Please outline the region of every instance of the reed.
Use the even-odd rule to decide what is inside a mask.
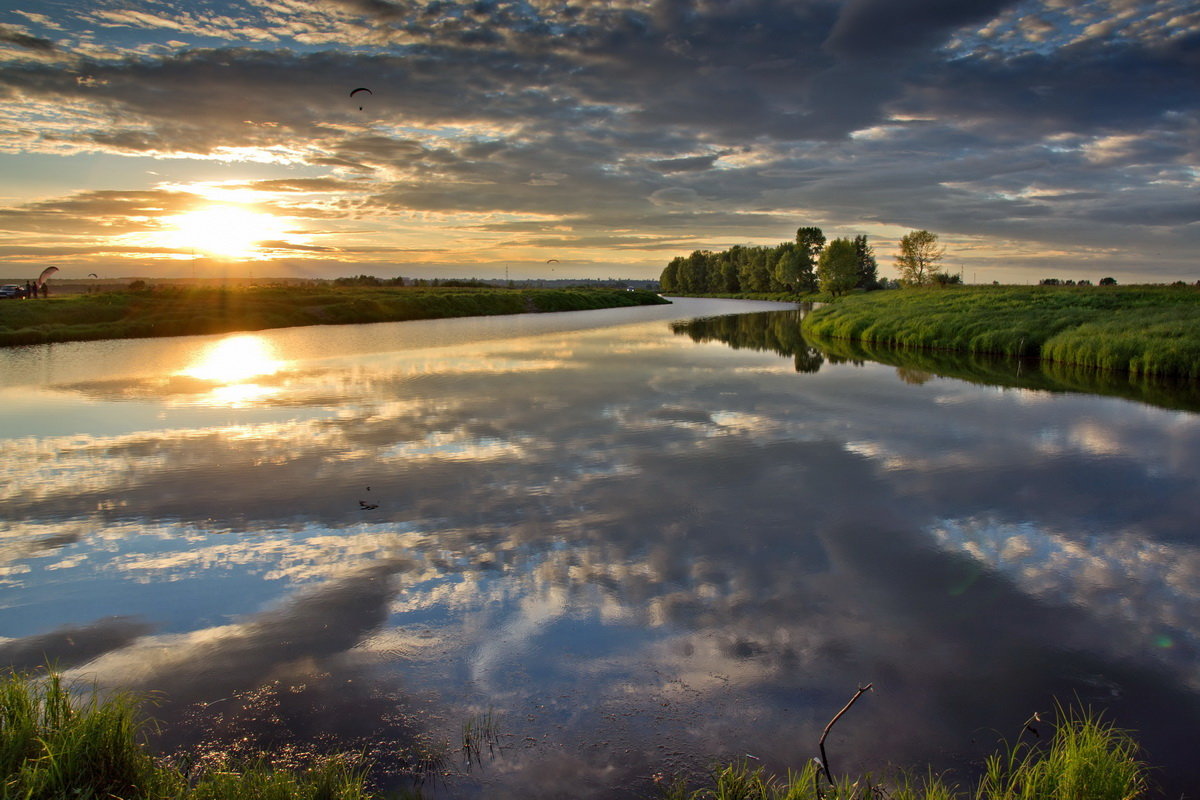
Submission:
[[[497,719],[492,709],[475,714],[463,721],[461,740],[461,751],[468,768],[481,763],[486,749],[489,758],[494,758],[500,748],[500,737]]]

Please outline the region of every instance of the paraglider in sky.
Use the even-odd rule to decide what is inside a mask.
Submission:
[[[552,259],[547,259],[546,263],[559,263],[559,259]]]
[[[88,277],[93,278],[98,278],[98,275],[95,273],[90,273],[89,272]]]
[[[59,270],[59,268],[55,266],[45,268],[36,281],[35,286],[41,287],[48,278]]]
[[[365,93],[369,95],[373,95],[373,92],[369,88],[363,87],[358,87],[350,92],[350,96],[353,97],[360,93]],[[364,106],[359,106],[359,110],[362,111]]]

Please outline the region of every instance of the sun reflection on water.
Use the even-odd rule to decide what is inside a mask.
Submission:
[[[278,393],[279,388],[262,385],[253,379],[276,375],[286,363],[277,358],[271,344],[263,338],[255,335],[238,335],[221,340],[205,350],[195,362],[178,374],[219,384],[200,401],[206,404],[229,406],[242,406],[266,399]]]

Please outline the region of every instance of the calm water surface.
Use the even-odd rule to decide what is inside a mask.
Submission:
[[[812,759],[822,727],[862,683],[875,683],[826,743],[835,772],[906,766],[970,769],[1003,736],[1013,738],[1031,714],[1077,698],[1136,730],[1168,789],[1200,798],[1193,734],[1200,720],[1200,416],[1105,397],[996,388],[906,370],[694,341],[678,320],[784,308],[778,304],[685,300],[670,307],[275,331],[241,335],[51,346],[0,351],[0,663],[31,669],[48,661],[89,682],[162,693],[160,750],[313,752],[366,747],[388,786],[422,775],[429,795],[451,797],[633,797],[652,791],[654,774],[704,769],[712,760],[750,754],[775,769]]]

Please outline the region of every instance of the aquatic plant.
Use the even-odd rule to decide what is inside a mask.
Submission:
[[[461,751],[468,768],[481,762],[486,747],[489,757],[494,757],[499,749],[499,729],[496,716],[490,708],[487,712],[477,713],[467,718],[463,723],[461,741]]]

